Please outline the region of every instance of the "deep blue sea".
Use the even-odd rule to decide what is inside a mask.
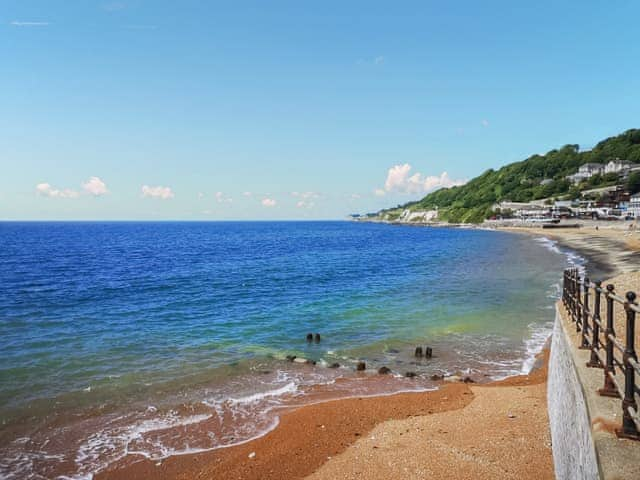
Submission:
[[[289,222],[113,223],[0,223],[0,478],[91,478],[92,474],[113,464],[206,450],[245,441],[276,426],[280,409],[328,398],[434,388],[431,374],[461,372],[479,381],[526,372],[550,331],[562,268],[578,259],[547,240],[513,234],[469,229],[423,228],[347,222]],[[416,360],[412,353],[417,345],[433,347],[434,359]],[[287,354],[316,361],[316,365],[288,362]],[[386,364],[395,374],[382,378],[374,369]],[[306,333],[321,333],[321,342],[306,342]],[[365,360],[367,372],[354,373],[356,361]],[[419,374],[415,379],[403,378],[407,370]]]

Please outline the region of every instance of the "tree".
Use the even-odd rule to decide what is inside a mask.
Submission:
[[[414,210],[429,210],[438,207],[441,213],[441,218],[454,222],[461,221],[481,221],[482,217],[494,203],[503,201],[526,202],[550,197],[579,198],[581,190],[589,187],[593,188],[618,182],[617,174],[595,175],[579,185],[573,185],[565,178],[577,171],[580,166],[590,162],[603,163],[613,158],[625,159],[631,162],[640,162],[640,130],[629,130],[619,135],[606,139],[598,143],[592,150],[580,151],[578,145],[570,144],[542,155],[536,154],[524,160],[507,165],[497,170],[489,169],[464,185],[440,189],[429,194],[420,200],[396,207],[397,212],[407,208]],[[629,179],[628,186],[630,191],[640,192],[640,173],[636,173]],[[539,184],[547,178],[555,181],[543,185]],[[381,216],[394,210],[393,209],[379,211]]]
[[[629,192],[629,193],[634,194],[640,192],[640,172],[634,172],[629,175],[629,177],[627,183],[627,188]]]

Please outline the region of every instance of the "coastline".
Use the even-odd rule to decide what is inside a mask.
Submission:
[[[535,434],[535,441],[527,434],[527,448],[518,449],[520,459],[512,465],[513,471],[503,478],[515,478],[535,466],[540,478],[552,478],[553,467],[545,406],[548,349],[544,349],[532,373],[477,386],[464,383],[444,384],[440,389],[422,393],[401,393],[384,397],[354,398],[329,401],[302,407],[284,413],[277,428],[263,436],[244,444],[200,454],[171,457],[161,462],[145,460],[117,469],[108,470],[95,476],[96,480],[217,478],[234,479],[270,479],[293,478],[353,478],[366,471],[367,478],[385,478],[384,470],[370,471],[371,460],[356,455],[362,443],[371,441],[371,432],[382,429],[382,436],[397,439],[404,433],[392,434],[393,430],[402,427],[420,433],[433,448],[440,448],[443,442],[448,442],[448,452],[457,463],[463,456],[473,478],[495,478],[496,465],[505,466],[506,456],[513,456],[513,440],[522,437],[522,430]],[[467,419],[463,423],[476,430],[466,415],[484,418],[488,425],[495,425],[494,429],[482,433],[497,436],[488,449],[483,449],[484,441],[476,437],[467,445],[458,444],[466,435],[450,435],[448,430],[427,427],[429,423],[446,424]],[[392,448],[399,457],[410,457],[421,465],[428,463],[430,454],[424,443],[410,442],[423,453],[410,453],[398,448]],[[440,455],[441,464],[430,466],[432,473],[446,479],[450,464],[443,460],[448,457]],[[374,445],[371,449],[374,456],[388,458],[385,446]],[[411,429],[405,422],[427,423]],[[501,407],[496,408],[495,400],[499,397]],[[504,426],[513,425],[513,432]]]
[[[593,278],[605,279],[626,273],[637,271],[640,264],[640,233],[629,230],[628,224],[608,224],[602,225],[602,222],[582,221],[580,228],[562,229],[544,229],[540,227],[524,226],[491,226],[491,230],[501,231],[545,237],[557,242],[561,246],[571,250],[583,256],[587,261],[588,274]]]

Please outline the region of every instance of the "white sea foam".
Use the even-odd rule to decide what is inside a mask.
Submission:
[[[551,251],[558,254],[561,254],[561,252],[557,245],[557,242],[546,237],[538,237],[534,240],[539,243],[546,248]]]
[[[263,392],[260,392],[242,397],[236,398],[231,397],[227,400],[232,403],[240,404],[253,403],[269,397],[274,397],[281,396],[288,393],[295,393],[298,389],[297,385],[293,382],[290,382],[285,385],[279,388]]]
[[[553,329],[553,319],[541,325],[529,324],[530,335],[525,340],[525,345],[526,355],[519,374],[529,374],[535,363],[536,357],[541,350],[552,333]],[[586,258],[571,250],[559,247],[558,242],[545,237],[538,237],[535,240],[550,251],[554,253],[564,255],[568,266],[578,268],[582,275],[585,270]],[[561,283],[557,282],[550,286],[550,289],[546,297],[555,300],[559,299],[562,293],[562,287]],[[549,307],[544,310],[553,310],[553,306]]]

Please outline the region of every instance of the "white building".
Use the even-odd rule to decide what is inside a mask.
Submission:
[[[578,172],[572,175],[567,176],[566,178],[573,183],[576,184],[597,174],[603,174],[605,167],[603,164],[595,163],[587,163],[579,167]]]
[[[586,163],[579,167],[578,172],[581,173],[586,174],[590,177],[596,174],[601,174],[605,167],[603,164],[597,163]]]
[[[604,168],[604,174],[613,173],[624,173],[630,169],[633,165],[631,162],[617,159],[608,162]]]
[[[640,193],[639,193],[630,197],[629,205],[628,208],[628,212],[633,213],[633,214],[636,219],[640,219]]]

